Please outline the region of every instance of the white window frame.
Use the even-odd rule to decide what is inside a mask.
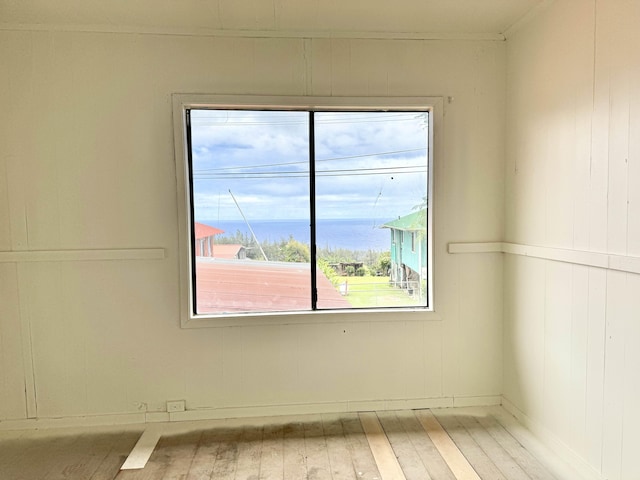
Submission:
[[[250,325],[341,322],[348,321],[389,321],[389,312],[393,310],[393,319],[409,320],[416,316],[437,320],[441,318],[435,313],[434,282],[434,264],[433,211],[439,202],[434,202],[434,158],[440,158],[443,97],[339,97],[283,96],[221,95],[197,94],[173,94],[172,99],[177,191],[180,318],[182,328],[239,326]],[[188,157],[185,118],[186,110],[199,108],[242,109],[261,109],[270,108],[283,110],[348,111],[356,110],[371,111],[416,110],[429,112],[428,195],[427,223],[428,307],[364,308],[360,309],[295,311],[291,312],[254,312],[229,315],[195,314],[192,307],[193,285],[191,232],[192,224],[190,203]]]

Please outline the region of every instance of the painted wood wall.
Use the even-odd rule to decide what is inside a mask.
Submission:
[[[507,136],[505,202],[506,242],[563,249],[559,257],[579,259],[588,251],[617,256],[630,265],[640,258],[640,56],[637,49],[640,42],[640,2],[625,0],[557,0],[529,23],[508,37]],[[639,274],[525,256],[505,255],[504,394],[508,405],[568,458],[577,459],[594,478],[640,479],[640,413],[640,278]]]
[[[0,31],[0,324],[0,421],[87,416],[107,422],[164,419],[165,401],[186,399],[187,410],[223,416],[434,404],[495,403],[502,392],[502,256],[448,256],[446,243],[501,239],[503,229],[505,43],[492,41],[257,38],[65,31],[59,28],[34,30],[4,25]],[[453,98],[445,102],[442,158],[437,158],[435,220],[436,316],[394,313],[349,323],[347,316],[317,316],[308,324],[189,330],[179,328],[176,190],[171,109],[171,93],[355,96],[362,95],[403,96],[440,95]]]

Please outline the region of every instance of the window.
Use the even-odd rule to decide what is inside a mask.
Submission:
[[[260,102],[221,102],[218,96],[211,102],[189,102],[179,97],[176,107],[178,185],[181,196],[181,238],[187,247],[181,257],[183,296],[189,319],[387,308],[431,308],[430,197],[433,108],[429,103],[391,104],[380,101],[349,107],[335,104],[337,99],[327,99],[327,105],[308,106],[309,98],[293,99],[264,99]],[[404,246],[404,231],[410,234],[410,245]]]

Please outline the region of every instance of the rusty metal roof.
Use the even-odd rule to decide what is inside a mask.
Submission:
[[[213,247],[213,257],[217,258],[226,259],[235,259],[240,251],[245,247],[239,244],[214,244]]]
[[[196,222],[194,222],[194,228],[195,238],[198,239],[209,237],[218,234],[224,233],[224,231],[220,229],[204,224]]]
[[[306,263],[278,262],[267,262],[251,260],[230,260],[198,257],[196,266],[197,313],[208,313],[273,312],[280,311],[307,311],[311,309],[310,264]],[[335,288],[322,272],[317,270],[318,308],[326,309],[339,308],[351,308],[350,304]]]

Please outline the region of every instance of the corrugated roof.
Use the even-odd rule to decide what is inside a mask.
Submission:
[[[194,222],[194,228],[195,238],[198,239],[204,238],[218,234],[224,233],[224,231],[220,229],[204,224],[196,222]]]
[[[198,258],[196,264],[197,313],[271,312],[280,311],[304,311],[311,309],[310,282],[310,264],[304,263],[268,262],[248,260],[231,260]],[[318,308],[350,308],[350,304],[335,288],[319,269],[317,272]]]
[[[213,247],[213,257],[217,258],[226,259],[232,259],[236,258],[239,251],[244,247],[239,244],[214,244]]]
[[[426,211],[425,209],[417,211],[389,222],[382,225],[381,228],[392,228],[397,230],[414,231],[426,230]]]

